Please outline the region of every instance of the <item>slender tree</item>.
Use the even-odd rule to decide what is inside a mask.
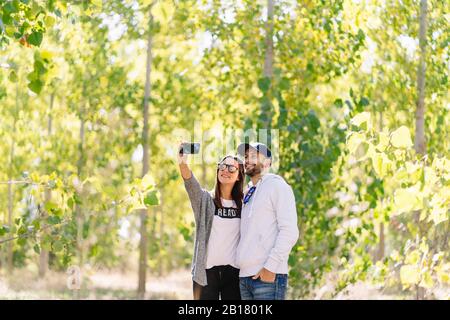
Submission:
[[[19,85],[17,82],[16,86],[15,107],[13,115],[13,125],[11,138],[9,159],[8,182],[8,224],[11,229],[13,224],[14,214],[14,193],[12,181],[14,180],[14,163],[16,143],[16,135],[17,125],[19,114]],[[13,243],[9,241],[7,252],[7,267],[10,273],[13,268]]]
[[[149,167],[149,111],[149,104],[151,89],[151,74],[152,52],[152,45],[153,37],[152,33],[153,21],[153,16],[151,10],[154,3],[149,6],[149,28],[147,38],[146,65],[146,75],[144,99],[143,112],[143,121],[142,144],[143,148],[142,171],[142,178],[148,173]],[[146,287],[147,257],[148,237],[147,233],[148,209],[141,209],[140,214],[140,236],[139,257],[138,290],[138,297],[142,299],[145,295]]]
[[[41,244],[41,248],[39,262],[39,277],[44,278],[48,269],[49,253]],[[55,98],[55,94],[53,91],[50,96],[50,100],[48,116],[47,125],[47,135],[49,142],[52,134],[52,112]],[[45,203],[50,203],[52,194],[51,191],[48,187],[45,191]],[[48,216],[48,212],[44,210],[42,212],[44,218]],[[45,230],[42,234],[46,234]]]
[[[427,27],[427,0],[420,0],[420,16],[419,41],[420,53],[418,70],[417,77],[417,102],[416,117],[415,140],[415,149],[417,153],[424,155],[426,152],[425,123],[425,86],[426,64],[426,47],[427,39],[426,41]]]
[[[265,25],[265,53],[264,60],[263,75],[266,81],[270,82],[270,87],[273,87],[273,75],[274,53],[273,34],[274,36],[274,0],[267,0],[267,13]],[[270,129],[272,120],[272,118],[271,89],[264,91],[265,98],[261,104],[260,116],[261,120],[262,129]],[[268,138],[270,139],[270,135]]]
[[[426,41],[427,29],[427,0],[420,0],[419,29],[419,46],[420,48],[419,63],[417,75],[417,96],[416,121],[414,145],[415,149],[418,154],[425,155],[426,151],[425,124],[425,91],[426,83],[425,85],[426,67],[426,47],[427,39]],[[425,295],[424,288],[418,285],[416,287],[416,300],[423,300]],[[415,214],[416,220],[419,226],[420,235],[423,236],[424,232],[424,227],[420,220],[421,211],[417,211]]]

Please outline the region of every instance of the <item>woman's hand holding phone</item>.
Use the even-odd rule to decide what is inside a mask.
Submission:
[[[180,143],[178,147],[177,154],[178,158],[178,162],[180,170],[180,172],[184,180],[191,178],[192,174],[190,169],[187,163],[187,154],[183,152],[183,147],[184,143]]]

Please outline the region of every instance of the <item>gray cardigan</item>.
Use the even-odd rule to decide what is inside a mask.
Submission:
[[[191,178],[183,180],[187,191],[194,214],[196,226],[196,233],[194,251],[191,274],[192,272],[192,280],[202,286],[207,286],[206,265],[206,258],[208,241],[210,236],[214,214],[215,206],[212,194],[204,189],[202,189],[199,183],[192,173]]]

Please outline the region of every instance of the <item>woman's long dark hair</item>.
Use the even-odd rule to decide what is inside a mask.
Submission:
[[[231,192],[232,199],[234,200],[236,204],[238,209],[242,209],[243,193],[243,189],[245,177],[244,172],[244,167],[243,163],[240,159],[235,156],[231,155],[227,155],[218,163],[222,163],[226,158],[231,158],[238,162],[239,169],[238,172],[238,180],[235,182]],[[216,174],[216,181],[214,195],[214,202],[218,208],[223,207],[221,200],[220,182],[218,176],[219,170],[217,167]]]

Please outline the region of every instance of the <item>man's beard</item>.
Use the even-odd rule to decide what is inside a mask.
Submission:
[[[251,169],[245,170],[245,174],[250,177],[252,177],[256,175],[261,174],[262,170],[261,166],[257,165],[254,165]]]

